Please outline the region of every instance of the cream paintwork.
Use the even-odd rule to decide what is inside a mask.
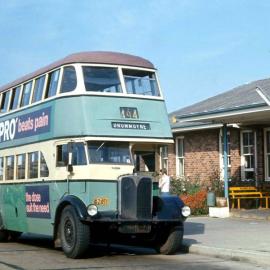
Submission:
[[[32,100],[34,86],[35,84],[35,80],[44,75],[45,75],[45,79],[44,88],[47,82],[49,73],[50,73],[60,68],[59,82],[61,82],[63,74],[63,68],[67,66],[72,66],[75,68],[77,77],[77,86],[73,91],[64,93],[60,93],[60,89],[61,83],[58,83],[56,94],[57,95],[47,98],[46,97],[46,101],[54,99],[60,96],[87,95],[111,96],[115,96],[136,97],[141,99],[164,100],[164,98],[161,90],[157,72],[155,69],[151,69],[138,67],[119,65],[94,64],[85,63],[83,64],[78,63],[74,64],[70,64],[64,65],[53,69],[46,73],[38,75],[38,76],[28,80],[20,84],[7,89],[0,94],[0,102],[2,98],[2,93],[9,91],[19,86],[23,87],[23,85],[33,80],[32,88],[31,89],[30,100]],[[117,68],[121,85],[123,92],[121,93],[114,93],[92,92],[87,92],[85,89],[83,75],[82,70],[82,66],[108,67]],[[122,69],[131,69],[147,71],[155,73],[157,83],[160,96],[150,96],[134,94],[128,94],[126,90]],[[45,92],[43,88],[43,96],[41,100],[32,104],[27,105],[23,107],[23,109],[30,107],[34,105],[40,104],[44,102],[45,96]],[[21,107],[11,111],[13,112],[19,111],[22,109]],[[1,114],[1,116],[7,115],[11,112],[9,111]],[[21,101],[22,91],[21,89],[19,101],[20,99]],[[10,99],[9,101],[8,107],[9,109]]]
[[[80,166],[73,166],[74,172],[70,175],[66,167],[56,167],[56,145],[59,145],[70,142],[70,139],[64,139],[55,141],[54,140],[32,144],[27,145],[23,146],[6,149],[1,151],[1,157],[7,157],[5,156],[15,155],[37,151],[41,151],[46,161],[49,171],[49,176],[47,177],[18,180],[8,180],[0,181],[0,183],[16,183],[37,181],[52,180],[63,180],[69,178],[70,180],[74,179],[85,179],[116,180],[120,175],[132,173],[134,168],[133,164],[128,165],[116,164],[91,164]],[[73,141],[80,142],[85,142],[85,139],[78,138],[80,139],[72,139]],[[15,159],[14,169],[16,174],[16,157]],[[25,165],[28,169],[28,160],[26,157],[26,163]],[[6,162],[4,158],[4,167]],[[5,169],[4,171],[4,179],[5,177]],[[87,156],[88,160],[88,154],[86,150]]]

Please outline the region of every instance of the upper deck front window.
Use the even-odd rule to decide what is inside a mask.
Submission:
[[[99,67],[83,66],[83,70],[84,82],[86,90],[86,91],[97,92],[98,92],[121,93],[122,91],[121,85],[118,73],[118,70],[115,68]]]
[[[125,81],[127,92],[129,94],[147,95],[154,96],[160,96],[156,79],[155,74],[154,72],[145,71],[141,70],[125,69],[123,69],[123,73]]]

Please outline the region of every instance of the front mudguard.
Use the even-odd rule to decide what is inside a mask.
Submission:
[[[182,216],[182,208],[185,206],[183,202],[178,196],[172,195],[166,195],[164,196],[155,196],[153,206],[154,204],[154,215],[156,215],[157,219],[160,220],[175,220],[180,219],[178,220],[184,221],[186,218]]]

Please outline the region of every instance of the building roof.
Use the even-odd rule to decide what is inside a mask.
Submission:
[[[203,115],[208,115],[221,112],[227,112],[235,110],[241,110],[249,108],[261,107],[266,105],[266,103],[262,97],[258,94],[256,90],[257,88],[261,89],[266,96],[270,98],[270,79],[262,79],[246,84],[242,85],[231,90],[215,96],[194,104],[190,106],[177,110],[169,114],[172,129],[176,129],[180,128],[189,127],[207,124],[208,123],[190,122],[172,121],[173,118],[182,118],[182,119],[194,116]]]
[[[76,53],[69,55],[64,58],[50,64],[49,65],[39,69],[18,79],[1,87],[0,88],[0,92],[15,86],[25,81],[29,80],[33,78],[49,71],[60,66],[73,63],[81,63],[104,64],[120,65],[129,66],[133,66],[145,68],[155,69],[154,65],[149,61],[145,59],[140,57],[122,53],[115,52],[96,51],[92,52],[82,52]]]

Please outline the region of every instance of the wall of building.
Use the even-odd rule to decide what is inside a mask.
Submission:
[[[186,133],[184,135],[185,167],[184,165],[185,175],[192,181],[202,181],[205,183],[207,182],[217,174],[218,174],[220,169],[219,154],[219,142],[218,138],[219,136],[219,132],[218,128],[213,130],[205,130]]]
[[[185,177],[189,178],[192,181],[202,181],[206,183],[212,179],[219,177],[220,173],[223,173],[221,167],[221,147],[219,138],[220,134],[220,129],[209,129],[205,130],[185,132],[174,134],[174,138],[180,136],[184,136],[184,141],[185,163],[184,167],[185,173]],[[241,129],[237,128],[228,128],[230,135],[230,154],[231,164],[230,171],[233,182],[241,182]],[[246,129],[251,129],[256,132],[257,145],[257,178],[259,182],[264,182],[264,127],[250,127]],[[170,175],[176,175],[176,154],[175,145],[170,145],[169,148],[168,162],[169,172]]]

